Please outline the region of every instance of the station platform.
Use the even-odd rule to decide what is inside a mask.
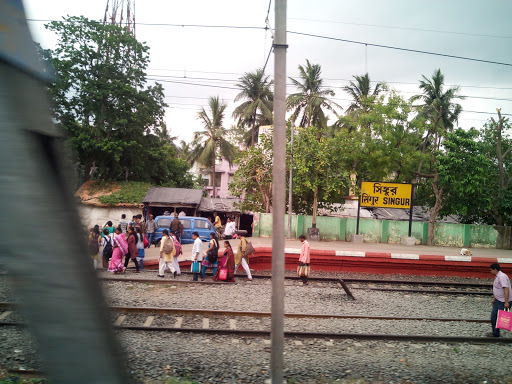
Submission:
[[[491,263],[498,262],[505,273],[512,273],[512,250],[507,250],[488,248],[467,248],[472,252],[472,256],[464,256],[460,255],[461,248],[419,245],[415,246],[407,246],[399,244],[375,243],[356,243],[341,241],[323,242],[310,242],[311,254],[311,270],[315,270],[335,272],[361,272],[381,274],[398,274],[492,278],[488,268]],[[247,240],[252,242],[256,252],[250,259],[250,268],[256,270],[271,270],[272,238],[254,237]],[[296,269],[301,246],[300,240],[285,239],[285,268],[291,270]],[[146,256],[144,260],[144,267],[149,269],[158,268],[159,248],[152,247],[146,250]],[[185,244],[183,248],[183,255],[179,258],[180,266],[186,267],[190,265],[192,244]],[[229,240],[231,245],[235,252],[239,244],[239,240]],[[204,251],[207,247],[207,243],[203,243]],[[220,241],[221,247],[224,242]]]

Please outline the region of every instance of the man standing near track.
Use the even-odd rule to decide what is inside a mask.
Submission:
[[[310,271],[310,247],[309,243],[304,235],[300,235],[299,238],[302,244],[299,260],[299,266],[297,270],[299,277],[303,280],[303,285],[308,285],[308,278]]]
[[[192,252],[192,259],[193,263],[198,262],[199,264],[199,272],[194,272],[193,275],[193,281],[198,281],[198,274],[201,278],[201,280],[204,280],[205,276],[202,272],[201,265],[202,259],[203,257],[202,242],[199,236],[199,232],[193,232],[192,235],[193,240],[194,240]]]
[[[500,337],[500,330],[496,326],[498,310],[510,309],[512,303],[510,300],[510,292],[511,284],[508,276],[501,271],[501,266],[497,263],[490,264],[490,271],[495,277],[493,287],[493,294],[491,318],[492,332],[486,335],[489,337]]]

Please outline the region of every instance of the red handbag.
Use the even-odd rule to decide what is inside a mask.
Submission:
[[[143,242],[144,248],[147,248],[149,246],[149,242],[147,238],[146,237],[145,233],[143,236]]]
[[[226,280],[227,278],[227,269],[225,268],[221,269],[220,268],[219,275],[219,279],[222,280]]]

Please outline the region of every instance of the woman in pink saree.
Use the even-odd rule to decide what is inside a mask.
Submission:
[[[116,227],[115,232],[114,243],[112,255],[109,266],[108,271],[115,273],[124,273],[126,269],[123,262],[123,257],[128,251],[128,245],[126,237],[122,231],[121,227]]]
[[[220,258],[218,264],[218,268],[213,278],[216,281],[235,282],[234,276],[235,272],[235,262],[234,253],[228,240],[224,242],[225,251],[222,258]],[[227,271],[225,280],[221,278],[221,273],[222,269]]]

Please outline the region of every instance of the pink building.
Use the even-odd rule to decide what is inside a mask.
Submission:
[[[229,195],[229,184],[231,181],[234,174],[238,168],[237,163],[230,166],[227,160],[223,159],[221,161],[217,161],[215,167],[216,181],[215,179],[216,191],[215,197],[225,198],[234,197],[240,197],[238,196],[233,196]],[[207,190],[209,197],[213,197],[213,189],[211,177],[211,168],[204,168],[199,171],[202,175],[205,185],[205,189]]]

